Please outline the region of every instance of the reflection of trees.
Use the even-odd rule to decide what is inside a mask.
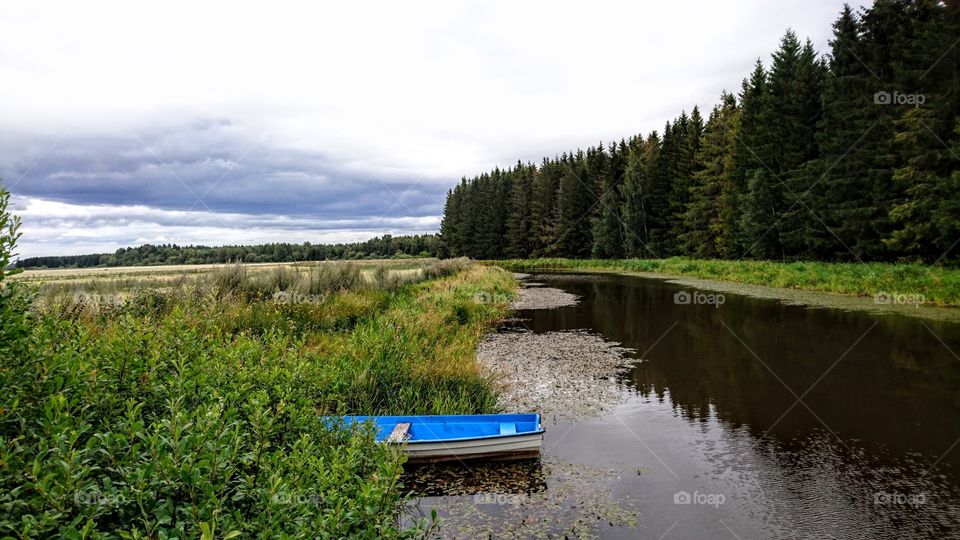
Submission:
[[[480,493],[512,494],[516,495],[542,492],[547,488],[543,464],[540,458],[510,462],[494,461],[490,462],[452,463],[443,463],[408,467],[401,479],[406,491],[419,496],[474,495]]]
[[[922,321],[911,318],[789,306],[773,301],[727,295],[723,306],[675,305],[673,296],[681,287],[654,280],[611,277],[584,283],[556,281],[552,284],[586,296],[580,307],[532,313],[528,326],[536,330],[588,327],[641,353],[649,349],[644,359],[629,375],[629,381],[643,397],[669,398],[683,416],[703,420],[711,414],[734,426],[745,425],[758,435],[777,422],[771,433],[781,440],[805,436],[822,425],[801,403],[779,419],[797,400],[784,384],[799,396],[816,383],[803,400],[830,429],[845,437],[884,444],[895,449],[919,448],[939,456],[960,434],[960,362],[924,327],[925,323],[953,349],[960,352],[960,325]],[[759,362],[724,324],[759,356]],[[867,332],[866,336],[848,353],[848,349]],[[952,461],[960,464],[960,453]]]

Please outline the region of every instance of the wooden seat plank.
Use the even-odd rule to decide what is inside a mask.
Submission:
[[[388,438],[388,442],[401,442],[409,438],[409,431],[411,426],[411,422],[398,422],[393,429],[391,433]]]

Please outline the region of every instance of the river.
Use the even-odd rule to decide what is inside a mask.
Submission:
[[[608,274],[537,274],[530,279],[581,297],[578,305],[548,310],[523,310],[500,331],[547,332],[585,330],[629,348],[632,365],[617,379],[621,400],[593,417],[577,421],[562,421],[548,427],[541,460],[510,464],[445,465],[412,471],[410,482],[421,495],[413,511],[427,513],[435,507],[446,521],[439,534],[451,537],[596,536],[606,538],[851,538],[960,537],[960,323],[788,304],[777,300],[703,290],[658,279]]]

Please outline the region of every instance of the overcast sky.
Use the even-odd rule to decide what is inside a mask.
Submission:
[[[21,2],[4,4],[0,27],[0,176],[14,194],[14,210],[24,219],[20,256],[105,252],[140,243],[223,244],[275,242],[335,242],[361,240],[376,235],[436,232],[446,191],[461,179],[490,169],[657,129],[684,109],[699,105],[706,115],[722,90],[736,91],[758,57],[766,63],[788,26],[824,52],[841,2],[822,0],[795,1],[739,1],[603,2],[437,2],[239,3]]]

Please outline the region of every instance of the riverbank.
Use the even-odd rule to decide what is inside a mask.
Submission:
[[[578,330],[538,333],[522,329],[525,316],[578,305],[582,297],[529,279],[529,275],[513,274],[523,285],[510,307],[522,312],[480,342],[476,355],[480,367],[495,377],[498,394],[497,407],[504,411],[537,411],[547,431],[540,459],[513,463],[487,462],[419,467],[406,477],[413,492],[421,495],[410,510],[413,515],[428,516],[430,510],[437,510],[442,520],[437,533],[444,538],[539,538],[558,537],[595,538],[600,530],[635,531],[640,513],[629,496],[616,496],[610,488],[623,480],[624,473],[614,467],[596,467],[582,461],[558,458],[558,443],[575,424],[608,415],[628,397],[620,378],[638,361],[628,349],[597,334]]]
[[[916,264],[794,262],[699,260],[680,258],[664,259],[585,260],[557,259],[502,260],[488,262],[510,270],[523,272],[543,270],[626,272],[664,278],[693,278],[723,283],[734,283],[779,289],[823,292],[866,299],[878,306],[921,306],[954,307],[960,306],[960,270]]]
[[[456,260],[424,266],[419,284],[396,279],[381,271],[367,281],[356,267],[345,265],[258,274],[238,265],[223,267],[210,277],[169,287],[124,291],[122,295],[80,294],[49,300],[36,309],[28,347],[0,368],[0,440],[0,491],[12,494],[0,506],[0,536],[24,537],[104,535],[199,537],[203,528],[230,536],[347,537],[403,537],[397,525],[405,503],[400,478],[402,457],[395,450],[372,442],[372,433],[330,429],[323,416],[343,414],[455,414],[495,412],[497,398],[489,376],[475,360],[476,345],[504,315],[517,284],[509,272]],[[496,301],[477,302],[479,294]],[[428,529],[430,522],[411,525]]]

